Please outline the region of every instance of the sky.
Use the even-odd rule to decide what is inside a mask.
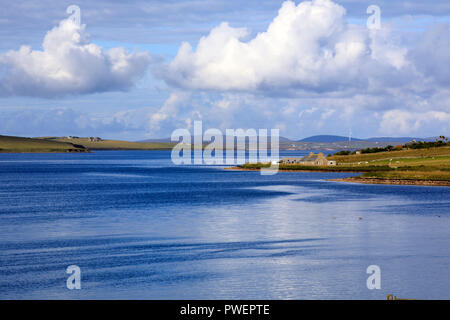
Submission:
[[[203,120],[203,128],[234,129],[279,129],[281,136],[297,139],[320,134],[348,135],[350,131],[353,137],[400,136],[429,137],[450,134],[450,2],[446,0],[425,1],[353,0],[323,0],[301,1],[256,0],[114,1],[10,1],[0,0],[0,134],[23,136],[99,136],[103,138],[133,140],[168,137],[175,129],[184,128],[191,129],[195,120]],[[376,11],[367,10],[372,4],[379,8],[379,20]]]

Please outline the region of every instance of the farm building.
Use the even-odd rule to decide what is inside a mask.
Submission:
[[[280,162],[280,163],[285,164],[289,164],[308,165],[336,165],[336,161],[328,161],[324,155],[325,154],[321,153],[315,154],[311,152],[309,155],[302,158],[282,158]]]

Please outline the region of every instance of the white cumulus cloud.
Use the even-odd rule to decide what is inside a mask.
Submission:
[[[162,74],[168,83],[181,88],[207,90],[263,91],[288,92],[299,90],[305,92],[323,92],[346,91],[352,88],[368,88],[379,91],[378,84],[392,73],[396,73],[404,79],[409,79],[403,73],[408,65],[407,50],[387,41],[389,35],[370,32],[366,27],[349,24],[346,18],[346,10],[341,6],[329,0],[315,0],[302,2],[297,5],[291,1],[284,2],[277,15],[265,31],[258,34],[252,39],[246,40],[249,34],[248,29],[234,28],[223,22],[206,36],[200,39],[195,50],[186,42],[181,45],[177,55],[165,68]]]
[[[129,52],[120,47],[104,50],[99,46],[90,42],[85,30],[85,25],[78,25],[72,19],[61,20],[58,26],[47,32],[42,44],[42,50],[33,50],[28,46],[22,46],[16,51],[9,51],[0,55],[0,95],[16,95],[46,97],[52,97],[70,94],[81,94],[119,90],[124,90],[133,86],[136,80],[142,76],[150,62],[150,54],[143,52]]]

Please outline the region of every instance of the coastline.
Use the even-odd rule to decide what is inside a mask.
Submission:
[[[374,178],[363,178],[359,176],[354,177],[330,179],[326,181],[343,182],[349,183],[372,184],[397,185],[405,185],[428,186],[450,186],[450,181],[440,180],[428,180],[406,179],[396,179]],[[279,172],[339,172],[358,173],[354,171],[344,171],[346,170],[338,171],[314,170],[290,170],[280,169]],[[259,171],[259,168],[252,168],[232,167],[228,167],[224,170],[249,171]]]
[[[300,169],[302,170],[285,169],[281,169],[280,167],[279,172],[349,172],[349,171],[343,171],[345,170],[339,171],[334,171],[318,170]],[[226,167],[223,169],[227,170],[244,171],[260,171],[260,168],[252,168],[232,167]],[[353,173],[357,173],[359,172],[351,171],[350,172]]]
[[[351,177],[347,178],[330,179],[326,181],[345,182],[351,183],[370,184],[374,184],[395,185],[406,185],[429,186],[450,186],[450,181],[440,180],[425,180],[403,179],[394,179],[372,178]]]
[[[165,150],[171,150],[174,144],[162,142],[161,143],[153,142],[137,142],[117,140],[104,140],[100,138],[58,137],[42,137],[32,138],[0,135],[0,153],[60,153],[89,153],[93,151],[112,151]]]

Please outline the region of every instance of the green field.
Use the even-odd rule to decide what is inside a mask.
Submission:
[[[384,179],[417,180],[450,181],[450,147],[445,147],[422,149],[412,149],[406,150],[357,155],[339,156],[332,156],[327,158],[335,160],[342,165],[357,167],[363,166],[378,167],[389,167],[391,170],[377,170],[369,172],[361,171],[365,173],[360,178]]]
[[[359,178],[369,179],[390,180],[438,181],[450,181],[450,146],[445,147],[422,149],[407,149],[399,151],[382,152],[369,154],[338,156],[330,156],[326,159],[337,161],[338,166],[312,166],[292,165],[280,164],[279,169],[283,171],[314,171],[337,172],[361,172],[362,174]],[[270,165],[258,163],[260,164],[245,164],[239,167],[243,169],[256,170]]]
[[[77,146],[76,144],[56,141],[51,141],[40,139],[27,138],[8,136],[4,136],[0,135],[0,153],[23,153],[40,152],[44,153],[53,152],[88,152],[87,148],[83,146]]]
[[[73,139],[54,137],[25,138],[21,137],[5,136],[0,136],[0,152],[5,153],[35,153],[64,152],[89,152],[89,150],[167,150],[172,148],[174,144],[170,143],[143,143],[115,140],[103,140],[96,142],[90,141],[89,138],[75,138]]]
[[[167,150],[171,149],[175,145],[172,143],[165,143],[153,142],[149,143],[133,142],[117,140],[103,140],[96,142],[92,142],[87,138],[73,138],[73,139],[54,137],[47,137],[45,138],[41,138],[49,141],[68,142],[76,144],[82,145],[91,150]]]
[[[382,152],[376,153],[372,153],[357,155],[335,156],[337,155],[330,156],[326,159],[335,160],[339,163],[357,163],[363,161],[367,161],[370,163],[373,161],[381,161],[385,160],[390,161],[390,159],[397,161],[403,161],[409,159],[412,161],[421,161],[427,158],[432,158],[438,156],[450,156],[450,146],[445,146],[445,147],[422,149],[405,149],[398,151]]]

